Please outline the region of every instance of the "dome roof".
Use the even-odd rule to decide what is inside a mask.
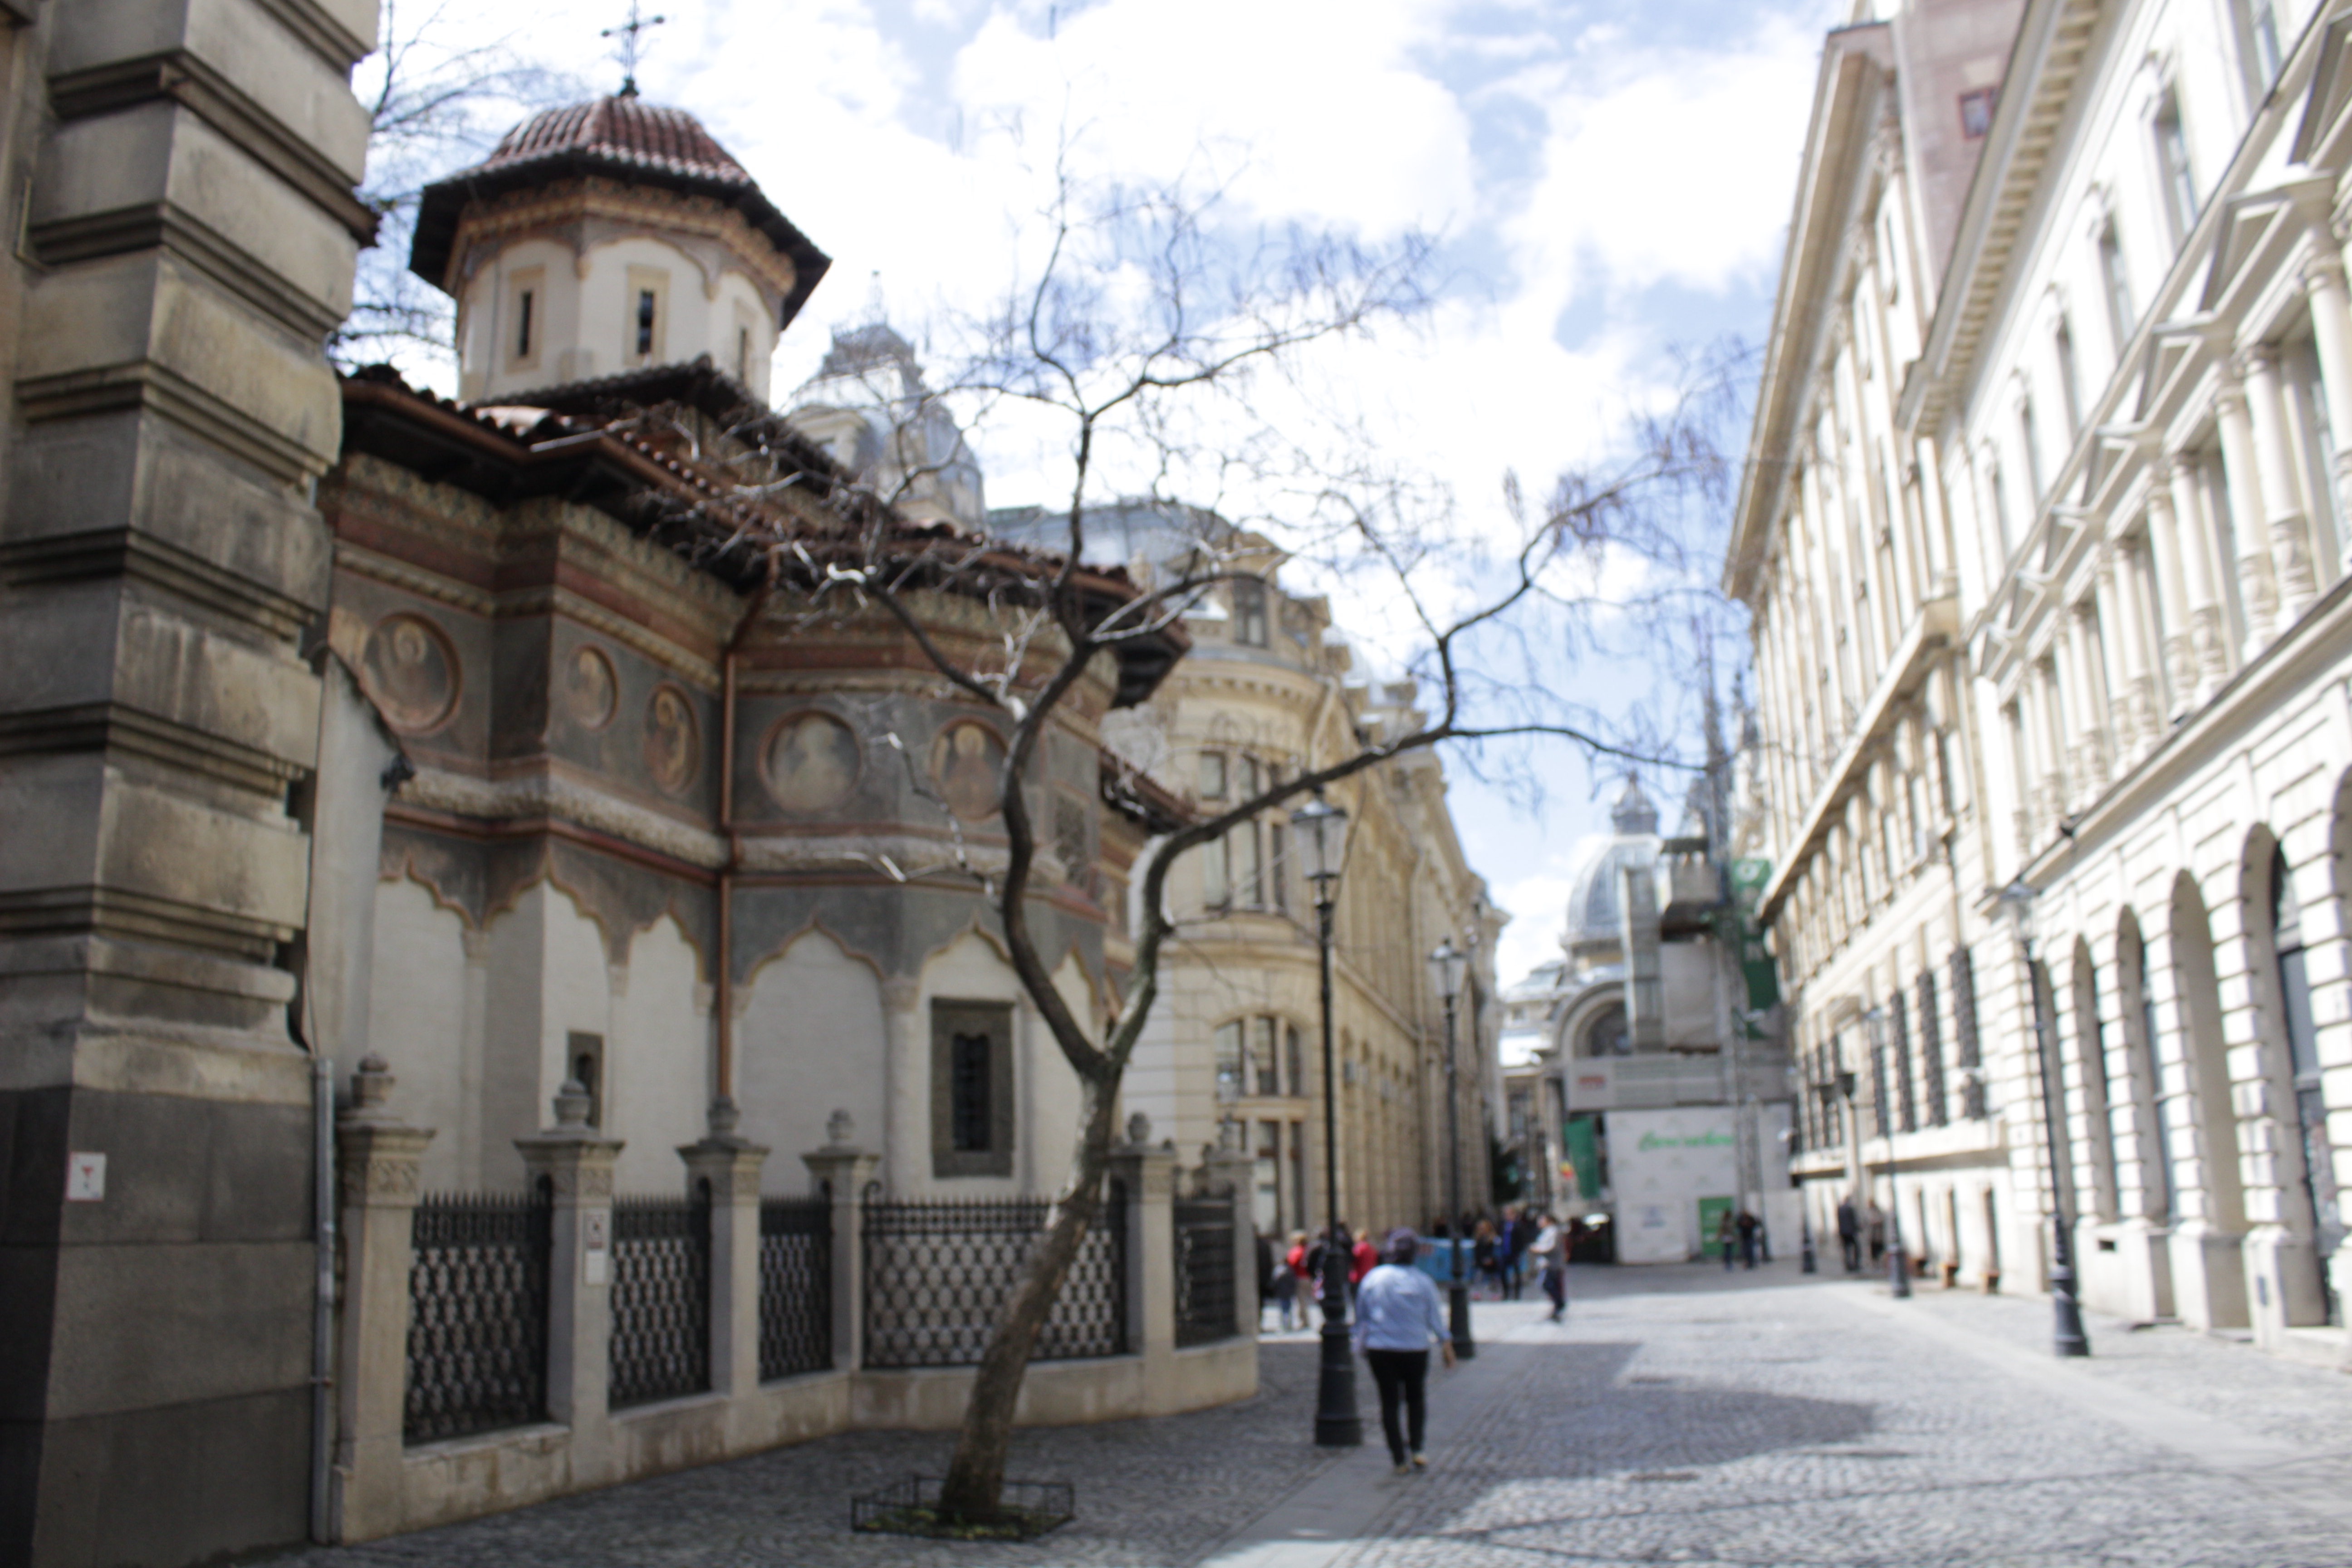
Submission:
[[[1646,873],[1654,867],[1659,850],[1656,808],[1631,778],[1610,813],[1613,836],[1587,841],[1583,858],[1573,877],[1567,906],[1567,928],[1562,941],[1572,954],[1602,944],[1615,945],[1620,940],[1621,899],[1619,871],[1629,868]]]
[[[592,175],[710,197],[733,207],[793,263],[796,281],[780,313],[780,327],[790,322],[831,263],[771,202],[747,171],[686,110],[646,103],[633,91],[543,111],[511,130],[484,162],[425,188],[410,261],[411,269],[436,287],[446,287],[459,218],[467,204],[519,190]]]

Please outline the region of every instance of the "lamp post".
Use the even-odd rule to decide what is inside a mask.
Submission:
[[[2052,1245],[2051,1290],[2053,1305],[2053,1349],[2060,1358],[2088,1356],[2090,1351],[2081,1318],[2073,1258],[2073,1241],[2062,1180],[2059,1131],[2063,1100],[2054,1090],[2051,1056],[2033,947],[2034,929],[2033,906],[2038,892],[2021,878],[2000,891],[1998,903],[2018,940],[2024,963],[2046,1129],[2046,1142],[2051,1172]]]
[[[1311,802],[1291,813],[1291,825],[1303,852],[1317,916],[1319,961],[1322,1065],[1325,1095],[1324,1140],[1328,1230],[1323,1251],[1323,1309],[1315,1442],[1322,1447],[1356,1447],[1364,1439],[1358,1408],[1348,1316],[1349,1252],[1341,1247],[1337,1171],[1337,1089],[1332,1008],[1331,953],[1336,892],[1346,849],[1348,817],[1344,810],[1328,803],[1318,789]]]
[[[1454,949],[1449,938],[1443,941],[1428,958],[1431,981],[1443,998],[1445,1022],[1446,1110],[1450,1170],[1448,1240],[1450,1251],[1450,1331],[1457,1358],[1475,1357],[1467,1286],[1463,1271],[1461,1163],[1459,1142],[1459,1099],[1456,1074],[1456,1009],[1467,966],[1467,956]]]
[[[1911,1293],[1906,1249],[1903,1240],[1895,1152],[1893,1142],[1893,1123],[1887,1094],[1885,1047],[1885,1010],[1874,1005],[1864,1016],[1871,1041],[1876,1125],[1879,1135],[1886,1149],[1890,1197],[1888,1221],[1890,1247],[1888,1264],[1890,1291],[1895,1299],[1907,1299]]]

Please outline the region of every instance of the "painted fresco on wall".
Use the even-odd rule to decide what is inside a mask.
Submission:
[[[403,612],[383,618],[370,636],[363,657],[362,675],[370,695],[394,729],[411,733],[431,731],[446,721],[456,707],[459,688],[459,661],[446,636],[425,616]]]
[[[765,754],[767,784],[773,798],[787,811],[807,814],[827,811],[845,800],[856,785],[863,763],[856,737],[847,725],[829,714],[812,711],[788,716],[774,728]]]
[[[935,784],[950,811],[960,819],[970,822],[982,821],[996,816],[999,775],[1006,754],[1003,742],[991,728],[972,720],[952,723],[940,731],[932,747],[931,769]]]
[[[598,648],[584,644],[575,649],[566,662],[562,682],[562,699],[565,710],[577,724],[589,731],[602,730],[612,719],[617,705],[617,679],[611,660]]]
[[[657,686],[648,702],[646,724],[646,758],[652,779],[662,789],[672,794],[682,793],[693,781],[698,768],[698,725],[688,695],[673,685]]]

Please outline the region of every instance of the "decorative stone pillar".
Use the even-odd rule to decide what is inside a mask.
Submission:
[[[2095,583],[2095,600],[2099,629],[2122,679],[2111,709],[2115,769],[2118,773],[2143,753],[2156,734],[2154,680],[2147,666],[2137,572],[2129,548],[2113,541],[2102,547]]]
[[[2061,605],[2060,678],[2066,689],[2065,707],[2072,719],[2069,752],[2070,809],[2085,808],[2098,795],[2106,775],[2107,731],[2104,720],[2105,710],[2098,661],[2095,626],[2081,603]]]
[[[2315,346],[2321,374],[2321,391],[2336,447],[2327,457],[2339,515],[2352,519],[2352,305],[2347,305],[2346,279],[2340,255],[2323,224],[2318,230],[2323,238],[2322,251],[2305,262],[2304,282],[2309,299]]]
[[[2160,645],[2153,650],[2162,675],[2161,713],[2168,718],[2181,716],[2189,709],[2198,683],[2198,660],[2194,634],[2194,614],[2189,605],[2171,476],[2163,470],[2168,466],[2160,461],[2147,498],[2147,535],[2155,584],[2156,617],[2161,627]]]
[[[1173,1202],[1176,1160],[1172,1147],[1150,1145],[1151,1126],[1147,1114],[1138,1110],[1128,1119],[1127,1142],[1111,1151],[1109,1173],[1126,1194],[1126,1285],[1129,1318],[1129,1350],[1142,1356],[1145,1408],[1154,1413],[1171,1408],[1175,1346]]]
[[[2267,531],[2275,580],[2276,617],[2272,635],[2280,635],[2298,619],[2315,595],[2315,579],[2309,544],[2308,525],[2287,432],[2286,415],[2278,380],[2278,350],[2265,343],[2249,353],[2246,389],[2259,473],[2267,509],[2261,521]]]
[[[613,1262],[613,1170],[624,1142],[606,1138],[586,1122],[591,1098],[578,1080],[567,1080],[552,1101],[557,1125],[533,1137],[515,1140],[534,1187],[544,1181],[552,1201],[550,1272],[548,1399],[550,1417],[571,1426],[571,1467],[574,1483],[588,1487],[611,1478],[612,1461],[608,1406]]]
[[[2196,658],[2194,680],[2182,686],[2190,705],[2202,706],[2226,679],[2232,661],[2215,574],[2221,534],[2207,516],[2200,489],[2200,464],[2194,454],[2179,453],[2170,458],[2170,486],[2179,544],[2179,567],[2187,592],[2189,634]]]
[[[710,1228],[710,1388],[732,1399],[756,1394],[760,1380],[760,1183],[762,1164],[770,1151],[738,1135],[740,1113],[731,1100],[720,1100],[709,1109],[708,1137],[677,1151],[687,1168],[689,1195],[708,1184]]]
[[[1253,1198],[1255,1163],[1246,1150],[1221,1144],[1204,1152],[1202,1169],[1203,1185],[1208,1191],[1223,1193],[1232,1204],[1235,1326],[1235,1333],[1255,1339],[1261,1321],[1260,1294],[1263,1283],[1255,1280],[1255,1235]]]
[[[801,1156],[810,1172],[816,1194],[831,1200],[832,1310],[834,1366],[842,1371],[854,1371],[862,1364],[863,1315],[862,1219],[866,1188],[874,1177],[880,1156],[855,1145],[855,1121],[846,1110],[836,1110],[827,1121],[828,1144]]]
[[[420,1156],[435,1132],[404,1124],[385,1103],[395,1079],[380,1057],[370,1053],[353,1075],[352,1103],[337,1119],[340,1223],[343,1249],[342,1299],[338,1351],[337,1428],[333,1464],[333,1533],[339,1542],[366,1541],[403,1528],[401,1489],[414,1212],[420,1194]]]
[[[2279,590],[2264,528],[2268,507],[2244,387],[2238,379],[2226,377],[2215,400],[2216,420],[2221,437],[2225,482],[2232,516],[2241,604],[2247,622],[2238,657],[2250,661],[2270,643],[2277,619]]]

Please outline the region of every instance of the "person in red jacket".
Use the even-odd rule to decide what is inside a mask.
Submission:
[[[1380,1251],[1366,1236],[1358,1236],[1355,1240],[1350,1256],[1349,1281],[1352,1294],[1361,1283],[1366,1275],[1381,1262]]]

